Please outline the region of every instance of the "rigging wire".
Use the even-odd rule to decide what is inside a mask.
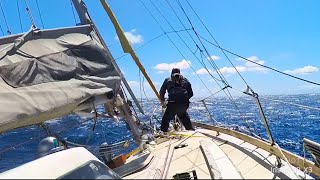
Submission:
[[[150,40],[137,48],[133,49],[134,53],[135,52],[140,49],[147,45],[153,41],[163,36],[164,35],[172,33],[180,32],[184,31],[188,31],[191,29],[184,29],[182,30],[172,31],[168,31],[161,34]],[[116,58],[115,58],[114,62],[115,61],[124,57],[130,54],[128,53],[124,53],[124,54]],[[114,45],[107,46],[110,47],[116,45],[116,44],[112,44]],[[116,43],[118,44],[120,43]]]
[[[186,0],[187,3],[192,10],[200,21],[210,35],[213,40],[214,40],[216,44],[214,44],[204,38],[199,35],[201,38],[205,40],[209,43],[217,47],[222,50],[223,54],[224,54],[235,69],[238,73],[239,75],[246,84],[247,85],[248,85],[247,83],[242,76],[235,67],[231,61],[225,53],[226,52],[227,52],[238,57],[255,64],[260,66],[274,71],[284,75],[289,76],[296,79],[320,86],[320,83],[313,82],[305,79],[294,76],[284,72],[282,72],[274,68],[269,67],[258,63],[243,57],[237,54],[227,50],[221,47],[217,41],[207,27],[196,12],[189,2],[190,1]]]
[[[31,137],[28,141],[24,141],[8,148],[1,150],[0,153],[1,154],[13,148],[15,148],[22,145],[26,144],[32,141],[41,138],[39,137]],[[87,119],[86,119],[80,122],[75,125],[70,127],[66,127],[61,130],[56,133],[58,133],[67,132],[65,131],[70,130],[80,125],[93,119],[94,118],[89,118]],[[45,137],[44,135],[43,137]]]
[[[186,13],[184,9],[180,3],[179,0],[177,2],[179,6],[183,12],[187,19],[193,30],[193,31],[201,44],[207,55],[210,58],[209,63],[211,59],[212,66],[213,64],[214,66],[214,68],[221,79],[225,85],[226,86],[228,86],[229,85],[227,81],[224,77],[220,71],[218,67],[213,61],[213,60],[210,55],[208,51],[199,37],[197,32],[196,32],[194,27],[189,17]]]
[[[144,82],[145,78],[143,76],[142,78],[142,88],[144,95],[148,102],[151,102],[147,96],[145,90]]]
[[[183,24],[182,20],[181,20],[172,6],[169,2],[170,1],[166,0],[167,4],[169,5],[171,9],[174,13],[177,18],[184,28],[187,29],[185,25]],[[212,78],[217,80],[220,81],[224,81],[222,80],[221,80],[217,78],[214,77],[211,73],[206,67],[206,66],[203,61],[203,58],[202,60],[202,64],[207,72]],[[202,51],[192,36],[189,32],[188,30],[187,32],[189,36],[192,40],[194,44],[195,44],[197,48],[196,51],[199,50],[200,50],[201,53]],[[193,30],[193,28],[190,29]],[[198,61],[201,63],[199,60]],[[193,54],[195,54],[194,52]]]
[[[174,9],[171,5],[168,0],[166,0],[167,4],[169,5],[171,9],[174,13],[177,18],[184,28],[185,30],[186,28],[186,27],[181,20]],[[197,45],[196,41],[194,39],[188,31],[187,32],[189,36],[192,40],[194,43],[195,44]]]
[[[289,76],[296,79],[306,82],[316,85],[320,86],[320,83],[318,83],[311,81],[301,78],[298,77],[287,73],[283,72],[271,67],[261,64],[258,63],[242,56],[232,52],[228,50],[221,47],[220,47],[222,50],[233,55],[238,57],[242,59],[250,62],[257,65],[271,70],[284,75]],[[203,39],[209,43],[217,47],[218,47],[218,46],[212,43],[203,37],[199,36]]]
[[[44,30],[45,27],[43,21],[41,12],[38,4],[38,0],[35,0],[36,2],[37,9],[40,17],[41,23]]]
[[[248,123],[243,117],[244,117],[241,113],[240,109],[239,108],[235,102],[229,91],[228,91],[230,95],[230,97],[226,94],[228,97],[233,103],[238,110],[242,118],[246,124],[247,127],[251,134],[253,134],[250,127]],[[163,31],[164,31],[164,30],[160,24],[153,15],[150,11],[141,0],[140,1],[150,14],[158,24]],[[152,1],[150,1],[157,10],[163,17],[171,27],[173,29],[174,29],[171,25],[166,19],[160,11],[155,5]],[[180,50],[179,50],[175,44],[168,35],[167,36],[171,42],[177,49],[183,57],[184,57]],[[208,89],[208,88],[203,81],[199,76],[197,73],[196,74],[198,77],[202,82],[211,94],[213,93]],[[190,48],[189,49],[192,53],[192,51],[189,46],[187,45],[186,44],[183,40],[179,34],[177,34],[180,38],[185,44],[185,45]],[[191,66],[189,62],[188,63],[194,72],[195,72],[195,71],[192,66]],[[253,129],[256,131],[254,127]],[[224,92],[226,93],[225,90]],[[209,54],[208,56],[210,56]],[[186,59],[185,57],[184,59]]]
[[[146,94],[144,84],[144,79],[146,78],[142,77],[142,83],[141,80],[140,70],[139,72],[140,87],[141,101],[141,105],[142,103],[142,94],[143,91],[143,94],[147,100],[148,103],[151,104],[153,103],[148,97]],[[162,107],[156,104],[156,106],[155,104],[156,108],[154,108],[154,110],[151,116],[146,114],[143,115],[146,115],[149,119],[150,125],[149,125],[144,122],[142,122],[153,130],[153,128],[151,126],[152,123],[151,122],[156,109],[157,109],[157,106]],[[135,109],[134,110],[134,106],[133,108],[135,113],[136,118],[139,119],[138,116],[138,115]],[[141,93],[141,86],[142,87],[142,91]]]
[[[201,40],[199,35],[195,30],[193,25],[190,19],[186,13],[179,0],[177,0],[180,7],[184,13],[188,20],[194,31],[194,32],[198,38],[202,45],[208,56],[212,61],[211,61],[213,64],[213,61],[211,58],[211,57]],[[243,119],[247,126],[247,127],[251,134],[253,134],[251,131],[251,129],[249,123],[245,120],[243,115],[240,110],[240,109],[236,103],[229,90],[227,88],[226,91],[228,92],[229,96],[226,94],[229,99],[231,100],[240,114],[242,119]],[[232,65],[239,75],[246,85],[248,86],[247,82],[245,80],[234,65],[224,51],[222,50],[223,53],[228,60]],[[200,18],[189,3],[188,3],[191,8],[192,8],[194,12],[197,16],[199,20],[200,20],[207,30],[208,32],[208,30],[201,19]],[[216,43],[218,47],[220,47],[219,43],[216,40],[210,32],[209,32],[211,36],[214,40]],[[261,137],[259,133],[257,133],[257,131],[253,126],[254,131]],[[229,86],[226,80],[227,79],[223,79],[225,80],[227,84],[225,85]],[[223,78],[224,78],[222,74],[221,74]],[[223,92],[227,93],[225,91]],[[215,63],[214,64],[216,67]],[[219,72],[221,73],[220,70]]]
[[[189,28],[185,28],[180,30],[167,31],[167,33],[175,33],[182,32],[186,31],[187,32],[193,29]]]
[[[145,7],[148,12],[153,18],[157,23],[168,38],[170,41],[174,46],[183,58],[185,59],[184,55],[182,53],[176,45],[172,40],[170,37],[163,28],[151,12],[145,5],[142,1],[143,0],[140,0],[140,1],[144,7]],[[207,86],[197,73],[196,74],[197,76],[208,91],[211,93],[210,89]],[[188,61],[186,61],[193,71],[196,72],[195,70]]]
[[[200,64],[201,63],[206,70],[215,81],[221,89],[222,89],[222,88],[218,82],[217,81],[225,82],[221,79],[219,79],[213,76],[210,71],[207,67],[203,60],[205,56],[206,55],[204,55],[202,50],[200,50],[199,52],[200,54],[201,60]],[[229,86],[225,84],[225,87]],[[212,66],[210,63],[210,62],[208,63]]]
[[[198,18],[205,27],[210,34],[212,38],[213,38],[216,43],[216,46],[220,49],[221,49],[223,53],[228,60],[231,64],[233,67],[237,72],[246,85],[248,86],[248,84],[242,76],[234,65],[229,58],[225,52],[221,47],[214,37],[213,36],[208,30],[201,19],[199,17],[187,0],[185,1],[187,1],[189,5],[197,16]],[[184,13],[193,29],[195,33],[202,45],[204,45],[203,44],[201,40],[199,35],[198,34],[195,30],[190,19],[179,1],[180,0],[177,0],[180,7]],[[230,99],[234,104],[240,113],[240,110],[231,94],[229,90],[227,89],[229,96],[230,94]],[[209,54],[205,47],[203,46],[203,47],[209,57]],[[251,61],[249,61],[254,63],[256,64],[260,64],[252,61]],[[252,133],[249,127],[249,125],[248,127],[250,132]],[[249,124],[247,122],[247,121],[245,121],[247,125]],[[241,112],[240,114],[242,115]],[[255,128],[254,129],[256,132]],[[211,44],[213,44],[212,42]]]
[[[142,97],[142,90],[141,77],[141,73],[140,69],[138,69],[139,79],[139,83],[140,97],[140,103],[143,109],[142,103],[143,104],[142,100],[143,102]]]
[[[17,9],[19,17],[20,27],[22,33],[23,31],[22,24],[21,15],[20,11],[19,0],[15,0],[17,1],[16,6],[17,4]]]
[[[129,100],[126,92],[125,89],[121,83],[120,86],[122,90],[122,92],[124,96],[126,101],[128,101]],[[135,114],[137,115],[137,111],[131,103],[132,106],[131,106]],[[130,106],[130,105],[129,104],[129,106]],[[141,108],[142,108],[142,107],[141,106]]]
[[[251,134],[253,135],[253,131],[252,133],[249,123],[245,120],[243,115],[240,110],[233,98],[231,94],[227,88],[226,90],[228,91],[229,97],[225,91],[224,91],[228,97],[235,106],[239,113],[246,125]],[[173,30],[174,28],[172,26],[161,12],[155,5],[152,1],[151,2],[153,5],[166,21]],[[219,71],[217,66],[216,68],[218,73],[222,81],[226,86],[230,86],[227,83],[226,79],[224,78],[222,74],[220,76]],[[199,40],[206,51],[206,52],[209,58],[210,56],[210,55],[204,46],[202,42],[196,32],[194,31],[196,34]],[[192,50],[190,48],[181,37],[179,34],[177,34],[179,37],[189,49],[192,53]],[[257,132],[255,128],[253,126],[254,131]],[[208,91],[212,94],[210,90]],[[219,84],[220,88],[222,88]],[[210,73],[209,70],[208,72]]]
[[[208,33],[209,33],[211,37],[215,42],[216,44],[219,48],[220,50],[221,48],[222,52],[224,55],[235,69],[238,74],[247,86],[248,86],[248,84],[240,73],[234,65],[227,55],[221,47],[217,41],[207,27],[201,19],[194,9],[188,1],[189,0],[186,0],[187,3],[192,10],[195,14],[196,16],[200,21],[205,28]],[[181,8],[183,8],[179,0],[177,0]],[[186,12],[183,9],[184,13]],[[192,22],[190,21],[189,21],[190,23]]]
[[[31,137],[29,140],[20,142],[21,143],[16,144],[13,146],[11,146],[7,148],[1,150],[0,153],[1,154],[8,151],[12,149],[16,149],[15,148],[23,145],[35,140],[45,137],[45,135],[41,137],[39,136],[35,137]]]
[[[26,6],[26,10],[29,16],[29,18],[33,28],[35,28],[36,27],[34,19],[32,15],[31,9],[29,7],[26,1],[27,0],[24,0],[25,6]]]
[[[145,90],[144,81],[145,79],[146,78],[142,77],[142,90],[144,95],[147,100],[148,103],[151,104],[153,103],[148,97],[146,94]],[[160,106],[156,104],[155,106],[156,108],[153,107],[153,110],[154,108],[152,115],[151,113],[151,117],[150,115],[145,115],[148,116],[151,129],[153,129],[151,126],[152,122],[151,122],[153,118],[155,111],[157,108],[158,107],[162,107],[160,104]]]
[[[169,25],[174,31],[174,28],[163,14],[155,4],[150,0],[150,1],[157,10]],[[192,54],[193,52],[186,42],[183,39],[179,34],[177,34],[180,39],[185,45],[189,50]],[[194,40],[188,31],[187,30],[188,34],[191,36],[191,40],[192,38],[194,42],[196,46],[196,47],[200,49],[200,51],[202,51],[199,47],[195,42]],[[211,75],[210,71],[207,70],[208,74],[213,78],[214,78],[212,74]],[[201,63],[198,57],[194,54],[193,54],[197,60]],[[183,23],[181,24],[185,27],[183,28],[186,28]],[[180,20],[179,17],[178,19]],[[195,73],[197,74],[196,71]],[[191,64],[190,65],[191,67]],[[210,92],[211,94],[211,91]]]
[[[254,133],[252,133],[250,126],[250,125],[246,119],[243,117],[245,117],[241,111],[239,107],[236,103],[229,90],[227,88],[228,94],[229,92],[230,98],[228,95],[229,100],[233,103],[240,115],[242,120],[244,121],[247,127],[251,134],[252,136]],[[253,127],[254,132],[255,130],[255,135],[256,133],[262,140],[261,134],[260,136],[260,132],[259,134],[254,126]]]
[[[213,121],[214,125],[218,126],[217,125],[219,124],[217,120],[216,121],[216,117],[215,119],[214,117],[206,108],[205,111],[207,111],[207,115],[209,119]],[[201,112],[199,108],[194,108],[201,114],[203,114],[203,112]],[[194,105],[192,106],[199,107],[196,103],[192,102],[190,103]],[[223,117],[224,119],[226,118],[224,117]]]
[[[148,103],[151,104],[152,104],[152,102],[148,97],[146,94],[144,86],[144,77],[142,77],[142,82],[141,84],[140,72],[139,70],[140,87],[141,101],[141,105],[142,103],[142,95],[141,88],[142,86],[142,90],[144,95],[147,100]],[[152,129],[150,130],[155,130],[152,126],[151,128],[152,122],[150,121],[152,121],[155,111],[157,108],[157,106],[162,107],[156,104],[156,106],[155,104],[156,108],[154,108],[154,110],[151,116],[146,114],[145,114],[149,119],[149,121],[150,125],[146,124],[148,123],[142,122],[142,123],[150,128]],[[134,108],[132,109],[134,109],[136,118],[139,119],[138,116],[138,115]]]
[[[47,131],[47,134],[42,136],[40,135],[33,137],[32,136],[29,140],[25,141],[19,143],[1,150],[0,153],[1,154],[10,150],[28,143],[32,141],[40,139],[46,137],[48,133]],[[93,119],[94,118],[90,118],[86,119],[73,126],[64,128],[61,130],[56,133],[61,133],[66,132],[80,125]],[[86,145],[82,145],[67,141],[64,142],[70,143],[72,145],[86,147],[94,148],[93,150],[100,147],[101,146],[94,146]],[[119,147],[121,148],[115,148],[111,150],[114,152],[119,152],[123,150],[125,148],[123,148]],[[121,145],[118,145],[123,143],[124,142],[119,142],[111,145],[113,146],[111,147],[116,147]],[[116,135],[120,135],[109,130],[107,131],[110,132]],[[125,142],[133,142],[133,140],[128,140]],[[110,128],[107,128],[101,124],[106,130]],[[127,137],[124,137],[124,138],[119,141],[121,141]],[[50,130],[48,129],[46,128],[46,130]],[[54,135],[53,133],[52,135]]]
[[[125,144],[133,142],[133,139],[124,141],[122,140],[126,138],[126,136],[117,142],[112,144],[108,144],[107,147],[102,147],[99,145],[92,145],[80,144],[72,142],[65,140],[68,146],[79,147],[84,147],[91,151],[93,153],[93,151],[98,150],[109,150],[113,153],[122,151],[128,147],[123,146],[125,145]],[[119,133],[115,133],[111,131],[110,132],[110,128],[108,128],[101,123],[100,125],[102,126],[107,133],[111,133],[117,136],[118,136],[122,135]],[[97,157],[104,155],[104,153],[102,152],[96,152],[98,153],[94,153]],[[107,140],[105,137],[105,141],[107,142]]]
[[[151,116],[144,114],[145,115],[149,118],[150,122],[150,125],[149,125],[144,122],[142,122],[142,123],[146,125],[153,130],[153,127],[152,129],[151,124],[152,116]],[[141,122],[139,119],[138,116],[138,114],[135,108],[133,107],[135,106],[131,106],[134,112],[136,119]],[[126,98],[127,101],[128,99],[127,95],[122,85],[121,83],[121,85],[122,91]],[[147,99],[150,104],[153,103],[148,99],[149,98],[145,95]],[[142,102],[142,98],[141,96],[141,100]],[[144,92],[144,89],[143,90]]]
[[[7,32],[9,35],[13,32],[11,32],[6,18],[2,5],[0,1],[0,6],[2,13],[2,14],[4,18],[5,24],[7,28]]]
[[[206,58],[209,62],[209,63],[215,70],[219,76],[221,80],[225,85],[226,87],[228,84],[226,80],[222,75],[222,74],[219,69],[217,65],[215,64],[211,58],[209,53],[207,53],[209,58],[211,59]],[[184,27],[186,26],[184,25],[174,9],[174,7],[173,9],[171,5],[167,0],[167,2],[169,5],[171,9],[174,13],[182,25]],[[197,33],[196,33],[192,23],[191,22],[188,16],[186,15],[187,18],[192,28],[192,30],[197,36]],[[195,40],[194,39],[188,31],[188,33],[189,35],[193,41],[200,50],[202,52],[204,51],[198,47],[200,46],[195,42]],[[202,45],[202,47],[203,47],[205,51],[207,51],[206,49],[200,40],[200,38],[198,38],[198,39]],[[211,77],[213,77],[211,73],[208,69],[206,69],[208,73]],[[184,10],[182,7],[181,9],[184,11]]]
[[[213,97],[216,98],[214,96],[224,90],[222,89],[224,88],[221,89],[218,91],[206,97],[201,100],[198,100],[200,101],[198,102],[203,101],[209,98]]]
[[[70,0],[70,3],[72,11],[75,24],[76,26],[77,24],[75,13],[74,8],[72,1],[73,0]]]
[[[148,44],[157,39],[166,34],[164,33],[162,34],[161,34],[150,40],[142,45],[135,49],[132,50],[135,52]],[[129,55],[129,53],[125,53],[119,57],[115,58],[114,62],[115,61],[119,59],[124,57],[125,56]]]
[[[185,12],[182,6],[180,6],[183,11],[184,11],[185,15],[187,18],[193,30],[198,38],[198,39],[202,45],[206,52],[208,56],[209,58],[210,56],[210,55],[205,47],[197,33],[194,28],[193,24],[192,24],[190,19],[186,13]],[[219,69],[215,64],[215,63],[212,62],[214,61],[211,61],[215,66],[214,67],[216,70],[222,81],[223,82],[224,82],[226,87],[228,87],[229,86],[226,80],[223,76],[219,70]],[[226,94],[233,103],[234,101],[234,104],[239,111],[239,112],[241,116],[241,113],[233,98],[232,97],[232,96],[228,90],[227,88],[227,90],[229,94],[229,96]],[[162,15],[171,27],[172,28],[173,28],[163,15]],[[250,127],[247,122],[248,121],[244,121],[247,123],[247,127],[249,128],[249,132],[250,130],[249,126]],[[225,89],[223,88],[217,83],[220,87],[221,89]],[[202,64],[204,63],[199,62]],[[202,50],[199,51],[202,52]],[[155,6],[154,3],[153,5]],[[157,10],[159,11],[158,8]],[[161,11],[160,13],[162,14]],[[184,24],[183,26],[185,27]],[[210,73],[208,70],[207,71]]]
[[[267,99],[269,101],[279,102],[285,104],[287,104],[295,106],[306,109],[312,110],[316,110],[320,111],[320,108],[308,106],[295,103],[283,101],[281,100],[274,100],[269,98],[259,97],[263,99]],[[233,89],[239,92],[245,93],[244,92],[238,89],[234,88],[231,89]]]
[[[210,55],[200,38],[198,33],[196,32],[194,27],[190,19],[186,13],[184,9],[178,0],[178,3],[180,7],[184,13],[184,14],[188,20],[194,32],[201,44],[207,54],[207,55],[211,60],[212,64],[216,70],[222,81],[225,85],[225,87],[230,87],[226,80],[215,63],[214,64],[213,60],[212,60]],[[246,120],[245,120],[243,115],[240,110],[240,109],[236,103],[229,90],[227,88],[226,90],[228,93],[225,92],[224,87],[223,90],[227,96],[235,106],[239,113],[242,118],[246,124],[247,127],[251,134],[253,134],[251,130],[250,126]],[[220,87],[221,89],[221,86],[217,83]],[[255,128],[253,128],[256,132]],[[227,55],[226,57],[228,58]],[[244,81],[246,84],[245,80]]]
[[[268,66],[261,64],[258,63],[242,56],[232,52],[224,48],[218,46],[209,41],[203,37],[199,35],[200,37],[206,41],[214,46],[219,48],[226,52],[238,57],[249,62],[253,63],[257,65],[271,70],[276,72],[293,78],[309,83],[320,86],[320,83],[315,82],[301,78],[284,72],[278,70],[269,66]]]

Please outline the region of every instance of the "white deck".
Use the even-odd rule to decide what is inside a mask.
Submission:
[[[125,179],[162,179],[160,178],[168,179],[172,179],[173,175],[187,171],[196,170],[197,175],[199,179],[211,179],[210,173],[205,161],[204,157],[199,146],[199,141],[203,140],[208,138],[199,133],[195,133],[193,138],[189,138],[185,140],[186,136],[181,139],[171,139],[156,146],[156,147],[152,152],[155,158],[149,166],[144,170],[125,177]],[[188,145],[187,147],[176,149],[173,147],[177,145],[182,142],[182,144],[187,143]],[[195,132],[188,132],[187,135],[191,135]]]
[[[286,162],[282,160],[283,166],[279,169],[275,168],[276,157],[262,149],[231,136],[223,134],[216,136],[216,132],[210,130],[198,129],[195,131],[179,132],[183,135],[181,139],[171,139],[156,145],[153,151],[154,159],[145,169],[125,177],[123,179],[172,179],[174,174],[195,170],[199,179],[210,179],[214,178],[231,179],[284,179],[297,179],[296,175],[292,171],[288,166]],[[180,143],[187,143],[189,146],[179,149],[174,149],[174,146]],[[296,174],[304,176],[302,172],[297,169],[292,167]],[[206,153],[200,148],[204,145],[208,152]],[[309,175],[307,178],[311,178]]]
[[[156,141],[159,142],[151,147],[151,154],[145,154],[146,156],[138,155],[131,157],[127,160],[127,167],[123,166],[122,168],[129,172],[132,167],[137,171],[122,178],[126,179],[173,179],[173,176],[179,173],[195,171],[198,179],[297,179],[296,173],[304,178],[303,172],[294,167],[289,167],[285,161],[282,161],[283,165],[278,169],[275,168],[276,157],[266,151],[232,136],[224,134],[217,135],[215,131],[202,129],[198,129],[194,131],[179,132],[166,138],[161,138]],[[0,174],[0,179],[19,179],[23,178],[38,179],[38,178],[45,179],[47,178],[52,179],[62,176],[82,166],[92,160],[99,160],[83,148],[74,148],[52,154],[23,165],[9,171]],[[173,148],[177,145],[186,143],[188,146],[177,149]],[[306,179],[312,179],[307,174]]]

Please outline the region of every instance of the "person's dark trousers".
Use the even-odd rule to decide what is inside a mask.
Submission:
[[[170,101],[167,105],[167,107],[162,119],[161,126],[161,131],[166,132],[168,131],[169,124],[171,120],[173,120],[175,115],[177,114],[177,115],[187,130],[194,130],[189,116],[187,112],[188,106],[189,108],[189,103],[180,104],[170,103]]]

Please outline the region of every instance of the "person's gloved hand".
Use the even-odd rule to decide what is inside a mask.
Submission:
[[[162,109],[166,109],[166,103],[163,101],[161,101],[161,103]]]

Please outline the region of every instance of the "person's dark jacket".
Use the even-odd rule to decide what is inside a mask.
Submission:
[[[159,92],[161,101],[163,101],[165,100],[164,97],[167,90],[169,94],[170,93],[170,89],[174,87],[174,82],[171,77],[169,77],[165,79],[161,87]],[[190,99],[193,95],[193,93],[192,88],[190,83],[185,77],[181,76],[181,82],[180,82],[182,87],[186,89],[188,93],[188,98]],[[170,99],[169,100],[170,102]]]

